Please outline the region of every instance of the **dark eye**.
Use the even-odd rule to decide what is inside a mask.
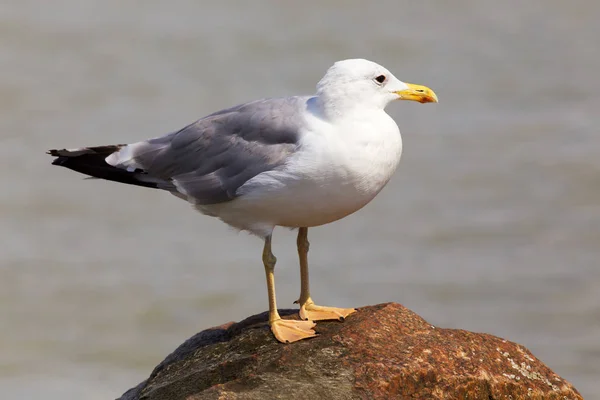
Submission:
[[[381,84],[386,81],[386,76],[384,75],[380,75],[375,78],[375,80],[380,84]]]

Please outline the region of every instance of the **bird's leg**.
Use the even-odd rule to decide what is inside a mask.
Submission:
[[[263,252],[263,261],[265,269],[267,284],[269,303],[269,323],[271,330],[278,341],[285,343],[289,343],[316,336],[316,332],[312,329],[316,324],[311,321],[283,320],[277,310],[275,290],[274,273],[274,268],[276,263],[276,259],[271,250],[271,236],[269,235],[265,240]]]
[[[308,227],[301,227],[298,232],[297,245],[299,257],[301,277],[301,289],[300,298],[296,301],[300,306],[300,317],[305,320],[309,320],[313,321],[320,320],[330,320],[332,319],[343,320],[349,315],[357,311],[353,308],[349,309],[321,306],[315,305],[310,296],[309,283],[308,261],[307,257],[309,248],[309,242],[307,238]]]

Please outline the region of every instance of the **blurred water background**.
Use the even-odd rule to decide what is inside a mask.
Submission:
[[[217,109],[261,97],[313,93],[315,83],[336,59],[366,57],[387,66],[400,79],[429,86],[439,94],[440,104],[394,103],[388,109],[403,131],[405,151],[398,171],[386,189],[362,211],[338,223],[309,231],[313,296],[322,304],[357,306],[392,301],[402,303],[436,325],[491,333],[523,344],[560,375],[571,381],[587,399],[599,399],[600,343],[600,139],[597,127],[600,104],[600,2],[580,0],[410,2],[388,1],[219,2],[139,0],[3,0],[0,5],[0,388],[3,399],[59,398],[104,399],[116,397],[148,376],[152,368],[182,341],[202,329],[263,311],[267,306],[260,241],[192,211],[190,206],[166,193],[100,181],[84,181],[80,175],[50,165],[47,148],[130,142],[165,134]],[[300,292],[294,233],[280,229],[275,231],[274,250],[279,260],[276,272],[279,306],[289,307]]]

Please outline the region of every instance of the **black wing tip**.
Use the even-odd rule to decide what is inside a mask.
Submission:
[[[110,154],[118,150],[125,145],[114,145],[112,146],[103,146],[68,150],[66,149],[52,149],[47,151],[47,154],[56,157],[52,162],[52,165],[61,166],[86,175],[96,179],[101,179],[139,186],[159,189],[158,183],[150,181],[140,180],[140,175],[145,174],[142,170],[129,171],[115,167],[106,163],[105,158]]]
[[[65,156],[64,153],[67,149],[50,149],[45,153],[51,156],[56,157],[52,162],[52,165],[62,166],[68,161],[69,157]]]
[[[66,157],[59,157],[55,159],[54,159],[51,164],[52,165],[62,166],[67,162],[68,158]]]
[[[107,155],[107,156],[119,150],[128,145],[124,144],[118,144],[114,145],[108,145],[102,146],[86,147],[71,149],[51,149],[46,152],[46,154],[57,157],[63,156],[68,157],[76,157],[87,154]]]

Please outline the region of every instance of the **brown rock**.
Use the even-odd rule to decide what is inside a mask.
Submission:
[[[122,396],[120,400],[281,399],[500,399],[583,399],[570,383],[558,376],[522,346],[490,335],[435,327],[401,305],[390,303],[362,308],[343,322],[318,322],[319,337],[286,345],[276,342],[266,324],[266,313],[251,317],[239,323],[230,323],[198,333],[183,344],[156,367],[148,379]],[[294,311],[288,310],[280,312],[294,318]]]

